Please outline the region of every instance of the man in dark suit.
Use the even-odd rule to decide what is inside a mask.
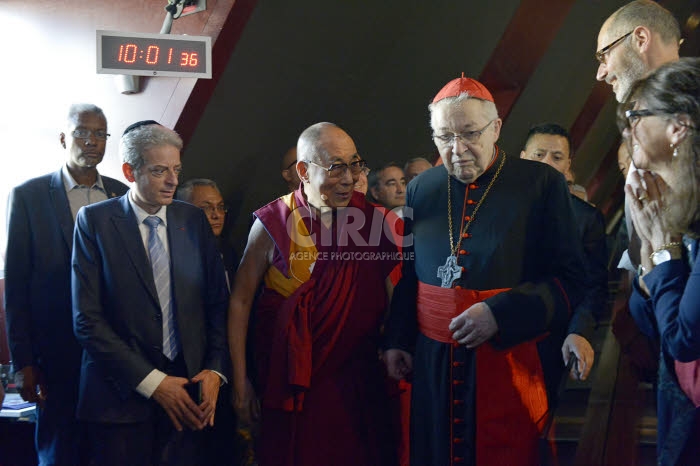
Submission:
[[[83,437],[75,417],[81,350],[72,332],[70,265],[74,218],[80,207],[123,194],[129,189],[121,182],[99,175],[96,167],[103,159],[107,136],[107,121],[102,110],[93,104],[73,104],[69,110],[66,130],[60,134],[60,145],[67,151],[68,159],[65,165],[57,171],[28,181],[12,190],[9,203],[7,253],[5,268],[5,301],[10,349],[20,393],[25,400],[38,403],[36,434],[36,446],[40,465],[80,465],[80,442]]]
[[[568,362],[569,355],[572,351],[578,359],[578,366],[572,369],[582,380],[588,376],[594,361],[594,352],[590,343],[596,320],[602,316],[607,305],[607,250],[604,219],[598,209],[572,194],[571,200],[580,240],[582,242],[585,258],[587,286],[584,298],[574,310],[568,329],[569,333],[564,341],[562,352],[564,363]],[[571,142],[569,132],[559,125],[551,122],[531,127],[527,137],[524,148],[521,153],[521,158],[546,163],[565,175],[571,164]]]
[[[180,152],[183,142],[175,132],[151,121],[135,123],[124,132],[120,144],[124,176],[135,185],[126,195],[95,206],[88,206],[78,213],[74,238],[72,289],[75,336],[84,348],[77,415],[89,423],[90,460],[99,465],[173,464],[194,465],[202,463],[200,430],[214,422],[214,410],[225,370],[227,353],[225,316],[228,296],[223,263],[208,221],[202,209],[173,199],[181,170]],[[199,396],[186,389],[199,383]]]

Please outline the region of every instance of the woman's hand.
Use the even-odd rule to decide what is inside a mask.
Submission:
[[[681,235],[667,230],[665,223],[664,199],[669,190],[668,185],[659,175],[646,171],[641,174],[638,170],[631,174],[632,180],[632,185],[625,185],[625,192],[629,199],[630,213],[636,231],[643,243],[647,241],[648,247],[652,252],[666,244],[680,240]],[[645,263],[645,258],[642,254],[643,265],[649,269]]]

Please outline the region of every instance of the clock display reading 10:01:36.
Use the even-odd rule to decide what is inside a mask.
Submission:
[[[190,41],[188,36],[180,36],[176,39],[169,35],[151,35],[151,37],[132,37],[125,35],[107,35],[103,34],[101,38],[101,67],[110,70],[124,70],[125,74],[129,74],[130,70],[142,70],[147,72],[151,71],[153,75],[163,75],[183,73],[207,73],[207,43],[194,37]]]

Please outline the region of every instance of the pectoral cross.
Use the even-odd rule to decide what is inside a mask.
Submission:
[[[452,288],[454,281],[461,277],[462,271],[461,267],[457,263],[457,259],[455,255],[450,255],[447,259],[445,265],[438,267],[437,272],[437,277],[441,279],[441,287],[446,288]]]

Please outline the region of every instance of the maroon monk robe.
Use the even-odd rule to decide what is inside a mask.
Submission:
[[[286,299],[274,290],[265,287],[256,307],[256,327],[255,355],[258,378],[258,393],[262,394],[262,420],[258,458],[260,466],[394,465],[396,447],[391,428],[381,363],[378,358],[378,334],[387,305],[385,280],[396,264],[396,258],[348,260],[338,259],[343,253],[395,253],[396,248],[384,234],[378,246],[357,245],[349,234],[350,245],[316,245],[319,254],[310,279]],[[278,247],[273,262],[284,274],[289,242],[285,227],[285,208],[275,202],[255,212]],[[351,206],[361,209],[371,219],[375,210],[358,195],[353,197]],[[317,220],[304,216],[308,232],[319,232],[325,227]],[[367,220],[359,235],[368,242],[373,222]],[[332,237],[343,228],[340,213],[331,228]],[[301,209],[309,208],[298,190],[295,198]]]

